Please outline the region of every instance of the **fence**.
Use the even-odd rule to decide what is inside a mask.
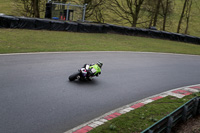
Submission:
[[[188,120],[188,119],[197,115],[198,114],[200,114],[200,97],[195,97],[171,113],[162,119],[146,129],[142,132],[140,133],[170,133],[173,127],[178,123],[182,121],[184,122]]]
[[[87,4],[83,5],[77,5],[69,3],[65,4],[64,3],[52,2],[48,2],[50,3],[46,3],[46,7],[45,18],[60,20],[73,21],[80,21],[84,22],[85,21],[85,17],[86,9]]]
[[[126,35],[136,36],[140,36],[156,38],[171,40],[176,41],[185,42],[189,43],[200,44],[200,37],[198,37],[187,35],[175,33],[170,33],[170,32],[147,29],[146,29],[131,27],[126,27],[109,24],[99,24],[83,23],[73,22],[59,21],[48,19],[29,18],[25,17],[19,17],[3,15],[0,15],[0,28],[9,28],[30,29],[43,30],[64,31],[74,32],[95,33],[112,33]]]

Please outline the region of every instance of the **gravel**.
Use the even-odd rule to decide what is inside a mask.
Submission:
[[[172,133],[200,133],[200,115],[197,116],[193,118],[191,118],[184,123],[181,123],[173,129]]]

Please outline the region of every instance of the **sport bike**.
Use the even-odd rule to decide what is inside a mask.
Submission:
[[[77,79],[80,80],[84,80],[82,81],[87,80],[91,81],[93,76],[91,75],[93,75],[92,72],[93,74],[95,70],[93,69],[87,70],[84,68],[82,68],[78,70],[79,71],[69,76],[69,81],[73,81]]]

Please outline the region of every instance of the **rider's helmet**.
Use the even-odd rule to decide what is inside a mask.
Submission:
[[[100,68],[104,65],[103,64],[101,61],[98,61],[97,64]]]

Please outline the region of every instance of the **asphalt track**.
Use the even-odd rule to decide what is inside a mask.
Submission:
[[[200,70],[200,56],[153,53],[126,52],[70,52],[66,53],[48,53],[26,54],[22,54],[0,55],[0,133],[62,133],[70,129],[110,111],[130,103],[165,91],[184,86],[199,84]],[[79,69],[84,63],[91,63],[100,60],[105,63],[102,70],[102,75],[90,82],[68,82],[68,76]]]

